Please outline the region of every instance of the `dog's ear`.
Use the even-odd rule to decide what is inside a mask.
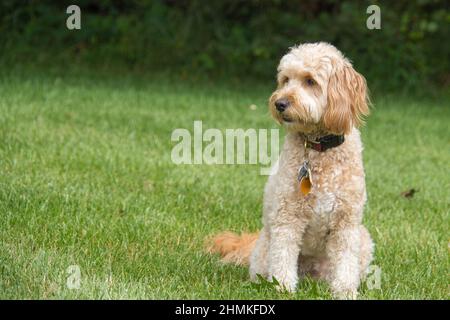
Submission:
[[[329,131],[336,134],[345,134],[350,132],[353,126],[358,128],[363,122],[363,117],[369,115],[369,97],[368,97],[366,81],[364,77],[353,69],[352,65],[347,65],[340,68],[331,76],[328,84],[327,99],[327,108],[324,115],[323,122],[325,128]]]

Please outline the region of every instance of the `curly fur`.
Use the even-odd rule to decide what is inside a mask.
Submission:
[[[249,263],[251,280],[257,280],[259,274],[271,280],[274,276],[280,284],[280,289],[295,291],[299,277],[308,274],[328,281],[335,296],[339,298],[355,298],[360,283],[372,259],[373,243],[367,230],[362,224],[363,210],[366,199],[365,178],[362,160],[362,145],[358,128],[369,113],[369,101],[365,78],[354,70],[350,62],[332,45],[326,43],[302,44],[291,49],[281,60],[278,69],[278,87],[269,99],[269,106],[274,119],[287,128],[287,134],[278,165],[277,173],[269,177],[264,193],[263,212],[263,227],[256,241],[254,236],[224,233],[213,238],[209,252],[219,252],[225,261],[240,264]],[[345,135],[345,143],[322,153],[304,147],[305,139],[311,140],[330,133]],[[305,196],[298,192],[297,171],[306,159],[310,162],[312,175],[312,190]],[[275,108],[275,101],[287,98],[291,105],[282,113]]]

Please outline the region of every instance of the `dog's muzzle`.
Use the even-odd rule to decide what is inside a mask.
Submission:
[[[275,106],[278,112],[282,113],[283,112],[289,107],[290,103],[288,99],[282,98],[275,101]]]

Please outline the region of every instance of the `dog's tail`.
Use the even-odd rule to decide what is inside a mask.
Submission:
[[[218,253],[221,255],[223,263],[232,263],[238,265],[248,265],[251,252],[255,245],[256,241],[258,238],[258,233],[243,233],[240,235],[227,231],[206,239],[206,248],[209,253]]]

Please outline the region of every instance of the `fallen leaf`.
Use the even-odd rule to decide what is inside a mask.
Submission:
[[[405,198],[412,198],[414,195],[418,190],[417,190],[413,188],[410,189],[401,193],[401,197],[402,196]]]

